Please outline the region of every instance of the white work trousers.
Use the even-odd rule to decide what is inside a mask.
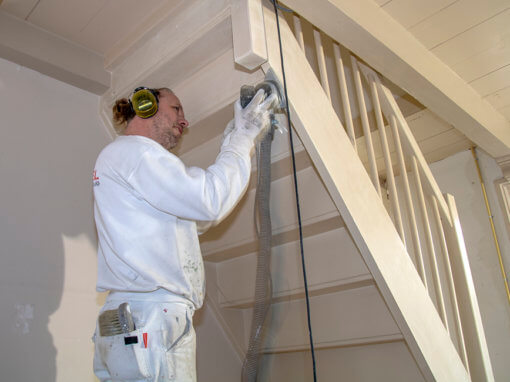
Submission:
[[[196,382],[196,341],[192,321],[194,310],[192,306],[183,300],[169,298],[169,294],[156,292],[148,293],[113,292],[108,296],[105,304],[102,308],[100,314],[106,310],[117,309],[119,305],[125,302],[129,303],[136,329],[129,333],[111,336],[100,336],[98,324],[94,336],[95,347],[94,364],[94,372],[101,382],[139,381],[164,382],[168,381],[183,382]]]

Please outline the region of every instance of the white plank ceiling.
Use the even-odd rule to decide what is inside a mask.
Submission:
[[[134,32],[149,19],[172,3],[180,3],[182,0],[86,0],[5,0],[0,2],[0,9],[29,23],[60,36],[72,42],[82,46],[105,57],[111,49],[126,36]]]
[[[468,83],[510,121],[510,0],[374,0],[385,11],[418,39],[426,47]]]

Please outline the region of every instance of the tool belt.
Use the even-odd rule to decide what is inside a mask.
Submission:
[[[132,316],[129,304],[127,302],[119,305],[120,306],[116,309],[104,311],[99,317],[98,321],[99,325],[99,330],[100,336],[106,337],[126,333],[133,332],[136,328]]]

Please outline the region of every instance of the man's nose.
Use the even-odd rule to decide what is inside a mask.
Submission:
[[[179,125],[184,129],[184,128],[188,128],[189,126],[189,122],[184,118],[180,118],[178,122]]]

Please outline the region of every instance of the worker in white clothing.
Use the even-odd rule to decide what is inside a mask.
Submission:
[[[118,99],[113,108],[114,122],[123,128],[122,134],[102,150],[97,160],[93,177],[95,219],[98,233],[98,268],[97,291],[110,291],[101,310],[94,338],[95,345],[94,370],[100,381],[196,381],[195,352],[195,336],[192,323],[193,312],[202,306],[205,286],[204,271],[198,238],[200,227],[216,223],[228,215],[246,190],[251,170],[251,157],[255,142],[270,126],[270,111],[277,101],[275,95],[265,96],[263,89],[258,92],[248,106],[242,109],[238,100],[234,107],[234,120],[227,126],[219,154],[214,163],[206,169],[185,166],[180,159],[168,151],[176,146],[188,125],[180,101],[173,92],[165,88],[155,89],[137,88],[129,99]]]

